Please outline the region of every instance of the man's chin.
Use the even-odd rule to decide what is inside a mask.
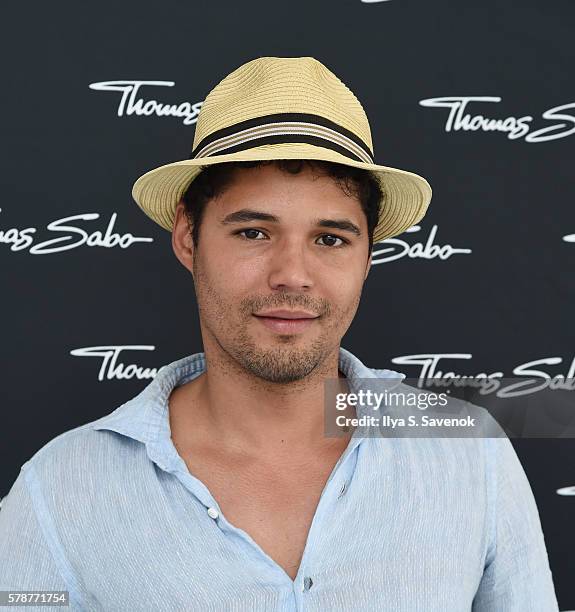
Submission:
[[[295,382],[304,378],[313,371],[321,360],[322,352],[316,347],[311,346],[307,349],[301,346],[293,349],[277,346],[278,338],[274,340],[276,347],[270,346],[265,343],[258,343],[256,348],[249,348],[245,347],[238,352],[241,356],[239,360],[243,368],[259,378],[269,382],[284,383]]]

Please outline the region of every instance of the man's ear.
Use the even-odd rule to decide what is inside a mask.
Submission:
[[[372,253],[371,252],[368,258],[366,266],[366,270],[364,278],[364,282],[366,280],[368,275],[371,268],[372,257]]]
[[[191,235],[191,229],[185,210],[183,200],[177,204],[174,216],[174,222],[172,230],[172,247],[176,256],[182,265],[193,275],[194,246]]]

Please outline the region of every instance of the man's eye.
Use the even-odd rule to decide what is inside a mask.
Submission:
[[[259,234],[265,235],[261,231],[254,228],[249,228],[247,229],[241,230],[237,232],[236,233],[235,231],[236,235],[246,234],[246,237],[243,237],[243,239],[250,240],[256,239],[254,237],[254,233],[256,234],[261,233]],[[251,231],[251,235],[248,236],[248,235]]]
[[[319,238],[323,239],[326,237],[330,240],[331,244],[324,245],[327,246],[333,247],[335,248],[339,248],[346,245],[347,243],[348,242],[339,237],[334,235],[329,234],[324,234]],[[342,243],[340,244],[333,244],[333,240],[338,240]]]
[[[236,231],[235,234],[240,236],[242,239],[252,241],[258,241],[265,240],[266,235],[262,231],[255,228],[247,228],[245,229]],[[324,242],[324,246],[335,248],[340,248],[344,246],[349,242],[337,236],[329,234],[324,234],[319,238],[323,240],[327,238],[327,243]],[[257,238],[257,234],[261,234],[264,238]],[[334,241],[340,241],[340,244],[334,243]]]

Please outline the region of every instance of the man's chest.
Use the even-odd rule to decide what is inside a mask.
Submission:
[[[302,464],[297,468],[283,470],[279,467],[248,467],[229,464],[224,466],[183,455],[183,458],[191,474],[203,482],[219,505],[221,511],[228,522],[247,533],[265,553],[275,561],[293,580],[296,576],[314,515],[327,480],[337,460],[336,456]]]
[[[227,469],[215,469],[216,461],[189,462],[189,471],[172,463],[168,472],[149,460],[142,448],[142,466],[132,461],[116,461],[116,479],[99,482],[91,503],[75,507],[59,525],[63,545],[86,590],[99,601],[91,609],[173,610],[196,609],[238,609],[297,610],[299,596],[306,597],[308,610],[356,610],[383,609],[392,598],[402,603],[395,610],[444,610],[444,593],[452,594],[452,610],[468,610],[483,571],[487,520],[484,478],[470,477],[475,464],[462,469],[446,469],[439,459],[414,465],[403,460],[410,450],[398,445],[398,453],[385,456],[386,461],[376,464],[378,456],[364,454],[340,464],[326,487],[331,468],[324,464],[320,470],[312,461],[298,466],[299,476],[247,470],[240,462],[228,463]],[[228,522],[252,538],[259,548],[221,519],[209,516],[210,497],[204,490],[208,489]],[[301,591],[304,576],[314,581],[309,593]],[[300,582],[288,580],[301,565]],[[345,494],[339,495],[343,481],[347,484]]]

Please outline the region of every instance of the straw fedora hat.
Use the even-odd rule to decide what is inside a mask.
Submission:
[[[374,232],[374,242],[397,235],[421,220],[426,213],[432,194],[431,186],[423,177],[408,171],[375,164],[370,125],[363,107],[350,89],[324,65],[314,57],[260,57],[243,64],[220,81],[209,93],[203,102],[197,120],[191,158],[156,167],[140,176],[133,185],[132,196],[144,213],[163,228],[172,232],[176,206],[191,183],[205,166],[224,162],[281,159],[309,159],[330,161],[371,171],[381,185],[384,197],[379,220]]]

